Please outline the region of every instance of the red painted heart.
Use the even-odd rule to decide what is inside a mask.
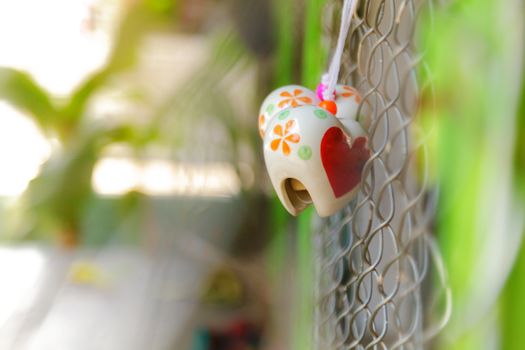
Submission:
[[[335,196],[337,198],[341,197],[356,187],[361,180],[361,173],[365,163],[370,157],[370,152],[367,146],[367,137],[357,137],[350,148],[347,137],[341,129],[337,127],[332,127],[325,132],[321,142],[320,150],[322,163]]]

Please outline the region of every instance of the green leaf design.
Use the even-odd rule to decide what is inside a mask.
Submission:
[[[306,160],[310,159],[312,155],[312,150],[310,146],[304,145],[298,149],[298,155],[301,159]]]
[[[266,107],[265,111],[269,114],[270,114],[274,111],[275,107],[275,105],[274,104],[270,104]]]
[[[290,112],[289,110],[285,110],[281,112],[280,112],[278,116],[278,118],[279,120],[283,120],[287,118],[289,116]]]
[[[326,119],[328,116],[327,112],[324,110],[320,109],[316,109],[314,112],[315,115],[320,119]]]

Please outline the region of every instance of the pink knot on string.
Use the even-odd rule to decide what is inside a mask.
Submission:
[[[325,84],[321,83],[320,82],[317,86],[316,90],[316,94],[318,98],[322,101],[324,100],[323,94],[327,87]]]
[[[316,90],[316,94],[319,99],[319,100],[323,101],[326,99],[324,98],[325,92],[328,87],[327,85],[323,83],[319,83],[317,86]],[[335,90],[333,93],[333,97],[335,100],[336,93],[335,95]]]

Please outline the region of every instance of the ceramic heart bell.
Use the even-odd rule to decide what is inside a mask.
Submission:
[[[266,166],[272,183],[281,202],[292,215],[296,215],[312,203],[321,217],[329,216],[341,209],[355,196],[361,177],[362,170],[370,155],[367,136],[357,119],[357,112],[361,98],[357,92],[343,85],[337,86],[336,91],[337,116],[317,106],[320,101],[314,92],[301,86],[292,85],[279,88],[271,93],[262,104],[259,120],[259,129],[264,141],[264,154]]]

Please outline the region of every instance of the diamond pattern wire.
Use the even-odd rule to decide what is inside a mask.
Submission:
[[[317,349],[421,349],[430,347],[429,341],[446,323],[451,308],[450,293],[446,281],[446,275],[439,252],[430,230],[433,218],[436,196],[427,189],[427,168],[424,135],[415,122],[419,108],[418,104],[422,91],[431,86],[418,80],[418,69],[423,66],[414,44],[417,19],[423,11],[431,14],[432,4],[423,0],[362,0],[352,26],[343,58],[340,81],[354,86],[364,95],[360,113],[372,115],[372,121],[368,128],[373,155],[365,167],[359,195],[345,210],[323,222],[316,242],[318,275],[315,343]],[[333,44],[337,39],[342,0],[329,0],[325,10],[326,34]]]

